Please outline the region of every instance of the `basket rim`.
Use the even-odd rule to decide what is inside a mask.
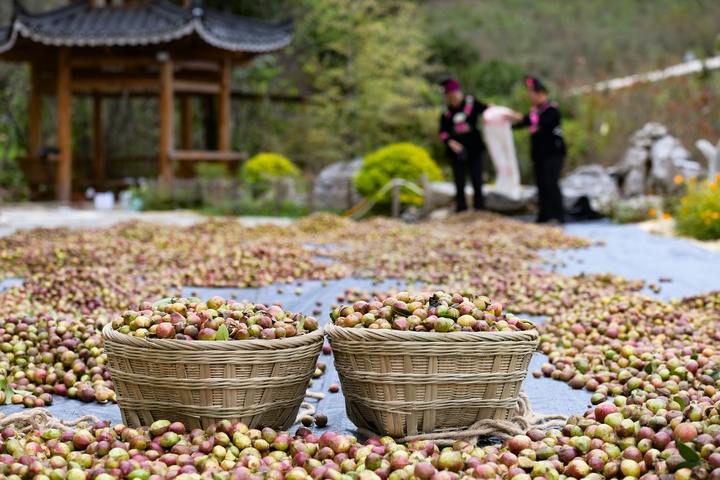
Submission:
[[[298,336],[277,340],[239,340],[217,341],[191,341],[172,339],[142,338],[132,337],[118,332],[108,323],[102,330],[102,336],[105,342],[135,347],[194,352],[224,351],[225,352],[242,350],[273,351],[300,347],[323,341],[325,332],[323,328]]]
[[[481,342],[526,341],[535,341],[539,339],[539,332],[535,329],[523,331],[493,332],[421,332],[380,329],[376,330],[338,327],[330,320],[325,324],[324,329],[330,339],[354,341],[402,341],[438,343]]]

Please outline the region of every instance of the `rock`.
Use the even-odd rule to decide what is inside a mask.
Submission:
[[[486,210],[487,209],[494,212],[505,213],[518,212],[526,210],[530,204],[537,204],[537,186],[530,186],[520,185],[519,194],[516,198],[510,197],[501,190],[496,189],[495,185],[483,185],[483,191]],[[468,198],[468,204],[471,205],[472,194]],[[468,194],[467,187],[466,189],[466,197]],[[470,188],[472,193],[472,186]]]
[[[444,207],[446,208],[440,208],[432,211],[429,215],[429,220],[442,220],[447,218],[453,214],[454,210],[451,208]]]
[[[701,139],[696,142],[696,146],[703,154],[706,158],[708,166],[707,178],[712,181],[716,179],[716,175],[720,172],[720,140],[715,147],[708,141],[704,139]]]
[[[483,192],[486,208],[491,211],[504,213],[521,211],[526,209],[532,203],[536,203],[537,199],[537,188],[534,186],[521,186],[519,198],[515,199],[511,198],[496,189],[494,185],[485,184],[483,187]],[[431,200],[433,208],[440,208],[453,207],[455,200],[455,185],[450,182],[431,182],[430,186]],[[474,190],[472,185],[466,185],[465,192],[468,206],[473,204]]]
[[[702,173],[702,169],[699,163],[691,160],[691,155],[689,151],[685,149],[677,138],[667,135],[656,140],[651,147],[650,152],[652,166],[649,187],[662,192],[671,192],[679,187],[673,182],[676,175],[680,175],[684,178],[699,177]]]
[[[606,170],[615,180],[625,198],[644,194],[650,190],[666,193],[675,191],[678,187],[674,181],[676,175],[681,175],[685,178],[702,175],[702,169],[700,164],[691,160],[691,156],[678,139],[670,135],[665,127],[657,123],[649,122],[630,137],[630,147],[626,152],[621,161]]]
[[[336,162],[325,167],[318,175],[315,180],[314,192],[315,204],[315,208],[319,210],[326,209],[348,209],[360,202],[363,198],[354,186],[352,179],[354,175],[361,167],[364,162],[360,158],[349,161]]]
[[[649,122],[644,125],[643,128],[635,132],[630,138],[631,145],[643,148],[649,148],[655,139],[668,135],[667,128],[660,124],[653,122]]]
[[[675,170],[673,162],[673,153],[678,147],[683,150],[679,140],[669,135],[660,138],[653,143],[650,149],[651,166],[650,173],[650,177],[648,180],[648,187],[664,190],[668,182],[672,184],[675,174]]]
[[[439,208],[448,207],[454,204],[456,191],[454,183],[448,182],[430,182],[429,187],[430,200],[433,208]]]
[[[645,168],[632,168],[622,180],[622,196],[626,198],[639,195],[643,195],[645,192],[645,185],[646,181],[645,176]]]
[[[702,176],[706,173],[702,167],[699,163],[694,161],[681,158],[673,158],[673,163],[675,167],[677,174],[682,176],[686,179],[696,177],[694,178],[698,178]],[[709,174],[706,178],[711,178]],[[715,179],[715,174],[711,177]]]
[[[611,175],[606,172],[602,166],[596,164],[580,166],[561,180],[560,184],[566,209],[571,209],[582,196],[588,197],[592,205],[605,201],[611,197],[619,195],[619,190],[615,181]]]
[[[624,156],[620,162],[614,166],[608,169],[608,173],[613,176],[624,175],[634,168],[645,168],[647,162],[649,158],[649,154],[647,149],[635,146],[634,146],[627,150]]]

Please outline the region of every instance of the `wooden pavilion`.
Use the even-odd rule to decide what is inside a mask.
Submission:
[[[230,107],[231,101],[231,72],[234,67],[247,65],[255,55],[279,50],[291,43],[293,27],[291,22],[272,24],[231,15],[203,7],[202,0],[185,0],[183,7],[164,0],[70,0],[68,5],[45,13],[30,14],[15,0],[13,20],[9,26],[0,27],[0,61],[29,62],[31,66],[28,157],[21,160],[31,170],[50,164],[50,181],[58,200],[69,201],[73,187],[73,161],[71,131],[71,102],[73,95],[90,95],[93,99],[93,150],[92,167],[95,187],[103,189],[105,182],[105,155],[103,149],[102,99],[106,95],[155,95],[159,97],[160,138],[158,172],[161,180],[169,182],[173,178],[176,162],[207,161],[239,161],[243,155],[231,151]],[[217,95],[217,150],[192,150],[192,99],[194,95]],[[41,155],[41,104],[43,97],[55,95],[57,100],[56,155]],[[175,97],[180,98],[180,149],[175,149]]]

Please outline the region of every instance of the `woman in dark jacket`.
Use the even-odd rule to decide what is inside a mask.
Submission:
[[[464,95],[458,82],[453,79],[447,79],[441,82],[446,99],[446,106],[441,115],[439,138],[446,146],[446,154],[452,166],[456,185],[456,206],[457,212],[466,211],[467,207],[464,190],[467,177],[469,173],[474,189],[474,195],[473,206],[476,211],[484,209],[482,190],[483,159],[485,148],[478,126],[478,120],[487,106],[470,95]]]
[[[510,117],[516,121],[515,128],[527,127],[531,134],[531,156],[533,163],[539,199],[539,213],[537,219],[537,223],[563,223],[565,219],[562,195],[559,185],[559,181],[566,152],[565,144],[562,136],[560,112],[556,103],[550,101],[546,87],[535,76],[527,76],[526,83],[530,100],[533,106],[529,114],[525,115],[515,112]]]

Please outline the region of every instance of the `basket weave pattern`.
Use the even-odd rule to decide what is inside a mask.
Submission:
[[[117,399],[125,424],[135,428],[162,419],[182,422],[190,428],[204,428],[223,419],[245,422],[250,428],[260,427],[287,428],[293,423],[303,399],[323,344],[324,334],[322,329],[300,336],[278,340],[210,341],[212,342],[138,338],[118,333],[109,325],[102,329],[111,377],[115,385]]]
[[[396,437],[462,429],[484,419],[509,420],[518,402],[521,383],[526,377],[530,359],[538,344],[538,331],[425,333],[387,330],[354,329],[338,327],[329,322],[325,328],[333,350],[333,356],[345,398],[348,417],[355,425],[381,434]]]

